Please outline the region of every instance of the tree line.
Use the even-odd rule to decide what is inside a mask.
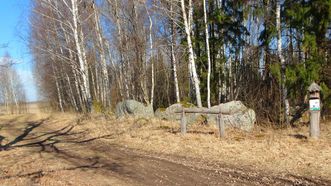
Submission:
[[[52,103],[53,107],[61,111],[73,110],[79,112],[88,112],[89,104],[101,111],[112,107],[121,100],[133,99],[152,105],[155,109],[168,106],[177,102],[193,102],[199,107],[206,107],[233,100],[240,100],[257,111],[259,119],[282,123],[290,122],[290,115],[305,109],[307,88],[314,80],[321,85],[325,108],[331,105],[331,70],[330,66],[331,40],[331,0],[256,0],[252,1],[242,0],[232,1],[222,0],[57,0],[33,0],[30,19],[31,27],[29,43],[35,62],[35,73],[43,96]]]
[[[3,57],[0,57],[0,113],[13,114],[25,113],[27,111],[26,102],[26,98],[25,91],[21,82],[21,80],[18,74],[13,66],[17,63],[16,62],[9,54],[10,53],[6,53]]]

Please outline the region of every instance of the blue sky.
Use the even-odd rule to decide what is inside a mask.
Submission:
[[[34,101],[38,100],[38,95],[35,82],[33,76],[33,63],[32,58],[27,45],[29,24],[28,21],[29,16],[30,0],[0,0],[0,45],[5,44],[9,45],[5,48],[0,48],[0,56],[3,56],[7,51],[11,56],[11,57],[21,62],[15,66],[15,67],[20,77],[27,95],[28,101]]]

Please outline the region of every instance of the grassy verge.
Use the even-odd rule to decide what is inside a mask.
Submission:
[[[188,134],[180,135],[179,123],[156,120],[137,119],[129,118],[116,121],[114,117],[109,119],[92,119],[93,122],[86,121],[84,126],[89,126],[92,136],[112,135],[111,143],[154,153],[195,158],[210,164],[218,163],[255,170],[264,171],[277,174],[291,174],[299,176],[304,176],[312,178],[316,177],[326,179],[331,179],[331,146],[331,128],[330,123],[321,123],[322,135],[320,140],[311,140],[308,136],[308,127],[304,126],[296,128],[286,129],[274,129],[258,127],[252,132],[248,133],[233,129],[227,129],[227,137],[224,139],[217,138],[217,128],[213,126],[193,125],[188,128]]]
[[[227,137],[224,139],[218,139],[217,128],[213,126],[203,125],[195,125],[189,126],[187,135],[180,135],[179,123],[166,121],[129,118],[118,120],[113,117],[107,118],[95,115],[90,117],[84,117],[73,114],[38,114],[39,115],[0,116],[0,126],[4,129],[9,125],[15,125],[22,122],[27,122],[44,118],[48,118],[47,126],[57,129],[72,123],[75,131],[85,131],[84,134],[89,139],[100,139],[107,145],[113,144],[131,148],[140,151],[146,151],[150,154],[161,155],[172,157],[187,157],[195,159],[206,165],[221,165],[232,166],[246,170],[262,171],[268,174],[287,174],[307,177],[312,179],[318,178],[331,180],[331,122],[325,122],[321,124],[321,140],[310,140],[308,136],[308,126],[302,126],[297,128],[283,129],[273,129],[266,127],[256,127],[253,132],[248,133],[233,129],[227,129]],[[3,143],[11,140],[6,138]],[[3,136],[10,136],[4,133]]]

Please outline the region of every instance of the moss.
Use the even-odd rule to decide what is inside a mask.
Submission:
[[[145,118],[140,117],[136,119],[135,118],[133,125],[133,127],[137,128],[141,128],[141,127],[145,126],[150,123],[150,120]]]
[[[157,111],[161,112],[165,112],[166,110],[166,108],[158,108]]]
[[[95,100],[93,102],[93,111],[97,113],[101,113],[105,111],[104,107],[103,107],[102,103]]]
[[[160,126],[156,128],[163,130],[167,130],[171,129],[171,127],[163,125]]]
[[[184,108],[188,108],[195,107],[195,105],[189,102],[183,101],[180,102],[180,103]]]
[[[198,116],[198,118],[196,119],[196,123],[201,125],[205,125],[208,124],[207,117],[207,115],[202,115]]]

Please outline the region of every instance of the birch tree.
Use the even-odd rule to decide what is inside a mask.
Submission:
[[[147,8],[145,6],[148,15],[149,23],[149,34],[150,52],[150,56],[149,58],[151,62],[151,90],[150,103],[153,108],[154,98],[154,93],[155,83],[154,64],[154,60],[152,59],[153,55],[153,39],[152,35],[153,21],[151,16]]]
[[[110,96],[109,91],[110,93],[109,84],[109,77],[107,67],[105,52],[104,42],[102,27],[101,29],[100,22],[99,13],[94,3],[92,3],[92,7],[94,12],[94,20],[96,28],[95,32],[98,39],[98,47],[100,55],[100,59],[102,72],[102,82],[101,86],[102,91],[101,92],[102,102],[106,105],[108,105],[108,100]]]
[[[204,18],[205,33],[206,47],[207,56],[208,66],[207,89],[207,104],[209,109],[211,107],[210,96],[210,85],[211,67],[210,53],[209,42],[209,33],[208,29],[207,14],[206,0],[203,0]]]
[[[78,10],[78,4],[77,0],[71,0],[71,6],[70,11],[72,15],[72,21],[73,19],[72,26],[73,24],[72,29],[74,37],[76,47],[77,51],[77,55],[79,60],[79,65],[83,83],[83,96],[86,103],[91,99],[90,87],[89,82],[89,74],[88,67],[86,59],[86,55],[84,45],[84,37],[83,32],[79,26],[78,23],[80,22]],[[65,4],[66,4],[66,0],[63,0]]]
[[[193,12],[193,9],[191,0],[189,0],[189,6],[188,8],[189,16],[187,16],[185,2],[185,0],[181,0],[181,5],[184,23],[185,30],[189,53],[189,67],[190,75],[194,84],[197,104],[198,107],[202,107],[201,97],[200,90],[200,83],[199,78],[197,74],[195,62],[194,55],[193,47],[191,37],[191,26],[192,22],[191,21],[189,22],[191,16],[191,12]]]
[[[328,95],[331,79],[327,71],[331,53],[328,49],[331,15],[329,11],[330,0],[320,1],[307,0],[303,2],[291,1],[241,1],[205,0],[201,1],[185,0],[100,0],[96,1],[82,0],[34,0],[31,18],[30,47],[35,61],[36,75],[43,94],[57,110],[74,110],[82,112],[86,109],[88,100],[93,99],[94,104],[105,110],[123,100],[132,99],[146,103],[152,103],[154,108],[165,107],[177,102],[195,100],[199,107],[205,105],[209,107],[218,103],[234,100],[239,100],[255,110],[261,120],[278,123],[284,121],[284,116],[288,116],[288,100],[294,105],[302,105],[306,87],[312,81],[320,82],[324,91],[325,101],[331,100],[331,94]],[[9,86],[1,95],[9,99],[14,96]],[[271,102],[277,97],[281,101]]]
[[[173,0],[171,0],[170,5],[170,13],[171,31],[171,40],[170,44],[171,56],[171,60],[173,68],[173,75],[175,87],[176,100],[178,104],[180,101],[180,97],[178,80],[177,73],[177,63],[175,53],[176,35],[175,20],[174,22],[175,16],[173,5]]]
[[[24,89],[18,74],[13,66],[14,65],[16,64],[16,60],[12,59],[8,53],[7,53],[2,57],[0,59],[0,105],[4,105],[5,109],[8,114],[18,114],[26,112],[26,98]]]
[[[281,95],[283,107],[283,112],[285,120],[285,121],[288,125],[289,121],[288,117],[289,113],[289,104],[287,98],[287,90],[285,85],[286,79],[286,73],[285,75],[286,68],[285,59],[282,52],[282,40],[281,17],[281,4],[280,0],[276,0],[276,20],[277,40],[277,49],[278,57],[280,61],[281,67],[281,80],[280,84],[281,90]]]

